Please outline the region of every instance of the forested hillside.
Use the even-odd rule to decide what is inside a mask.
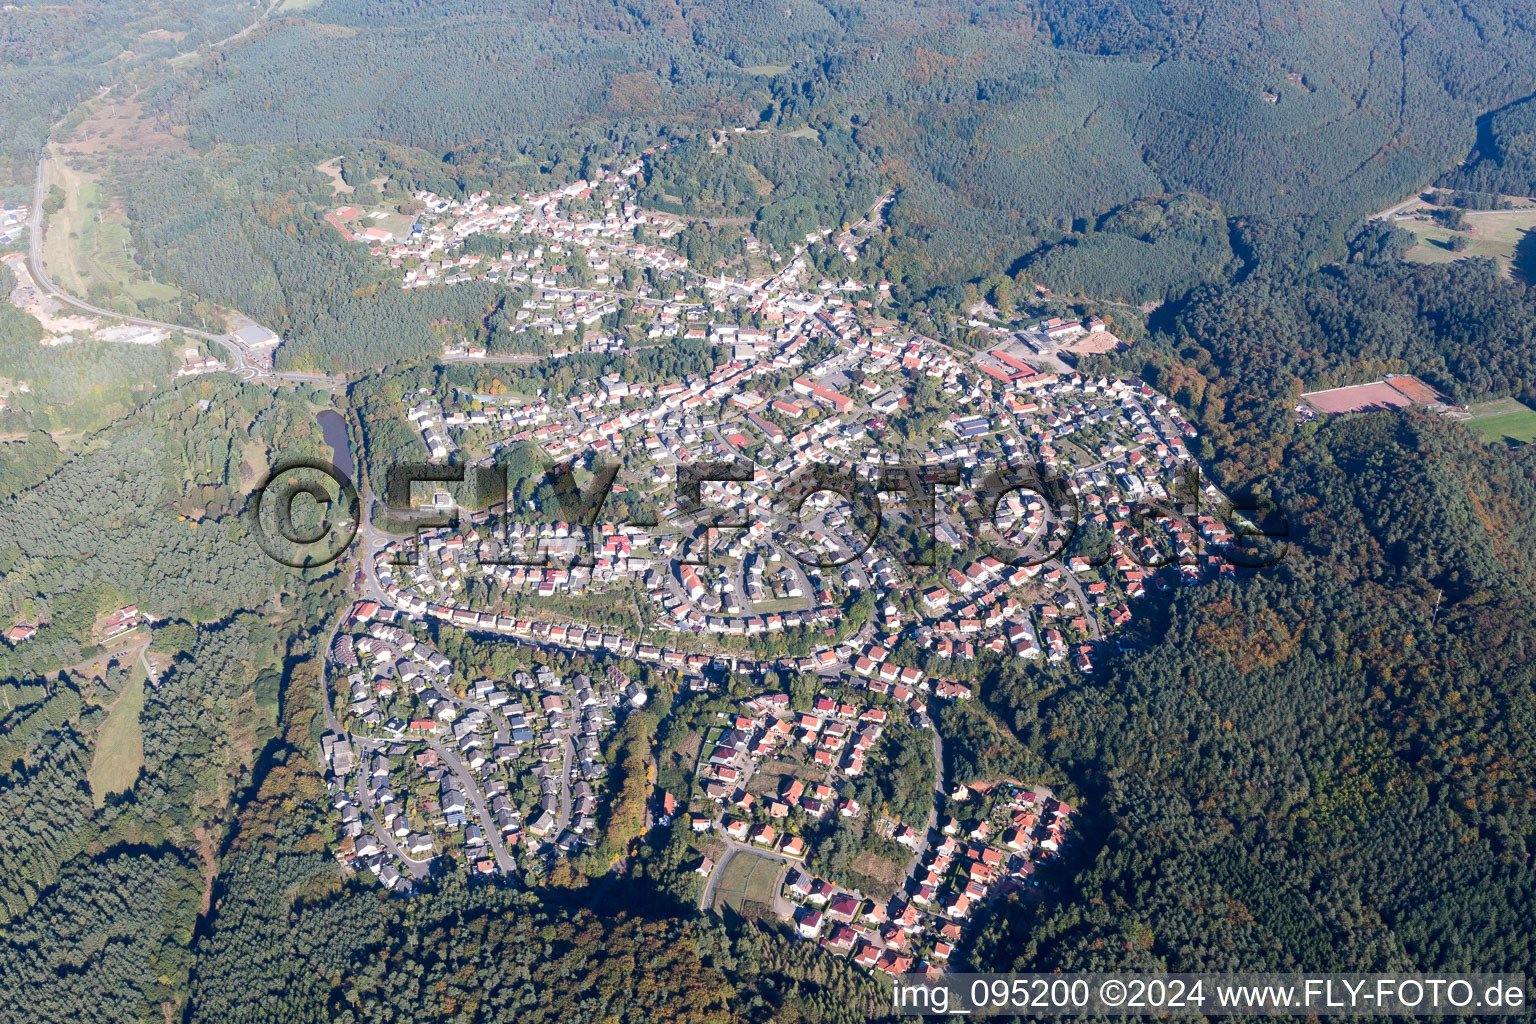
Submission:
[[[0,19],[0,90],[7,100],[0,112],[0,172],[6,184],[30,184],[37,149],[47,137],[51,125],[101,86],[110,83],[128,66],[193,50],[234,33],[253,19],[252,5],[234,0],[194,3],[177,0],[145,0],[133,3],[94,0],[62,6],[41,0],[19,0],[6,6],[5,18]]]
[[[523,292],[482,282],[412,290],[323,219],[340,203],[409,211],[412,190],[508,196],[572,181],[651,149],[635,182],[641,204],[683,218],[679,246],[701,262],[746,254],[745,233],[786,252],[816,227],[840,228],[892,193],[855,264],[825,245],[806,256],[815,276],[891,282],[892,337],[942,333],[982,297],[1010,316],[1104,310],[1133,347],[1082,361],[1086,371],[1140,378],[1171,398],[1195,428],[1188,446],[1227,493],[1272,501],[1289,550],[1277,564],[1199,587],[1149,588],[1119,644],[1096,646],[1091,674],[984,652],[974,659],[892,651],[972,686],[975,699],[932,702],[949,784],[1013,778],[1056,786],[1078,806],[1063,856],[1042,863],[1033,896],[987,903],[950,962],[973,970],[1527,970],[1536,956],[1536,446],[1487,445],[1465,424],[1420,408],[1299,421],[1301,392],[1413,372],[1459,405],[1508,396],[1536,404],[1536,292],[1480,258],[1443,266],[1402,263],[1413,237],[1368,215],[1432,181],[1476,192],[1536,192],[1536,24],[1514,0],[1414,5],[1065,0],[325,0],[277,5],[259,28],[208,60],[166,60],[252,23],[252,4],[20,2],[0,16],[0,171],[27,182],[48,127],[102,85],[140,89],[146,118],[185,143],[133,161],[97,156],[146,269],[190,299],[157,313],[195,324],[234,308],[283,334],[277,367],[352,373],[343,400],[370,478],[426,453],[406,410],[423,392],[563,397],[606,373],[631,382],[710,374],[733,353],[701,339],[526,363],[439,363],[444,341],[474,340],[506,352]],[[320,662],[358,564],[299,572],[274,564],[250,536],[247,496],[277,454],[330,456],[314,416],[327,394],[221,374],[166,384],[172,351],[89,343],[44,350],[37,321],[0,302],[0,373],[9,388],[0,444],[0,627],[37,625],[35,636],[0,646],[0,1022],[679,1021],[841,1024],[882,1016],[879,986],[845,960],[752,920],[701,913],[689,815],[642,833],[652,733],[672,752],[720,727],[715,706],[660,685],[606,751],[618,785],[596,811],[601,851],[492,885],[441,872],[407,901],[342,868],[320,755]],[[846,791],[909,822],[926,813],[931,754],[926,734],[892,721],[890,760]],[[102,788],[94,773],[129,676],[143,700],[123,784]],[[432,639],[466,677],[511,675],[509,648],[442,625]],[[923,380],[885,422],[889,440],[936,431],[958,401]],[[515,473],[513,502],[545,497],[526,441],[496,454]],[[850,878],[859,850],[849,834],[811,855],[813,869]],[[134,641],[102,636],[101,618],[132,603],[153,620]],[[594,624],[629,617],[628,596],[595,609],[555,597]],[[775,392],[799,372],[788,359],[751,384]],[[655,764],[662,787],[685,772],[670,752]],[[758,684],[738,675],[722,691],[734,702]],[[1108,528],[1094,523],[1077,543],[1106,545]],[[344,192],[316,166],[336,158]]]
[[[1236,258],[1230,245],[1227,221],[1220,206],[1195,196],[1181,196],[1159,201],[1142,201],[1122,207],[1101,218],[1091,232],[1078,232],[1030,257],[1023,268],[1030,279],[1058,295],[1077,295],[1135,303],[1159,303],[1183,295],[1197,285],[1223,279],[1234,269]]]
[[[1087,783],[1104,814],[1063,900],[1037,911],[1002,916],[978,940],[976,956],[996,968],[1259,970],[1517,969],[1536,956],[1528,931],[1514,924],[1536,909],[1536,874],[1530,867],[1536,735],[1531,553],[1536,542],[1536,459],[1484,448],[1461,427],[1427,415],[1375,414],[1335,423],[1292,445],[1269,485],[1288,516],[1294,552],[1279,566],[1215,593],[1179,596],[1149,631],[1150,649],[1118,658],[1109,673],[1032,710],[1046,728],[1041,750]]]
[[[1479,119],[1477,145],[1467,163],[1452,169],[1441,181],[1448,187],[1517,196],[1536,196],[1536,97],[1530,97],[1509,105]]]
[[[473,335],[476,323],[492,315],[508,295],[480,282],[449,289],[402,292],[397,281],[384,281],[377,266],[356,246],[347,244],[321,216],[332,196],[324,177],[281,153],[221,149],[206,156],[167,161],[138,182],[126,196],[141,251],[147,252],[157,275],[176,282],[205,303],[230,305],[281,332],[285,341],[277,356],[284,367],[340,372],[439,352],[445,335],[434,324],[464,324]],[[396,202],[409,198],[400,190]]]
[[[1492,262],[1476,260],[1436,267],[1389,263],[1329,267],[1312,272],[1259,273],[1237,286],[1199,289],[1172,316],[1171,329],[1129,361],[1194,414],[1221,460],[1215,468],[1236,483],[1252,483],[1281,466],[1289,441],[1300,431],[1293,410],[1302,391],[1377,379],[1385,372],[1417,373],[1460,405],[1479,398],[1511,395],[1530,399],[1536,391],[1536,313],[1527,288],[1500,278]]]
[[[298,394],[222,384],[206,379],[185,384],[89,441],[61,469],[0,507],[0,599],[8,615],[38,625],[37,635],[22,646],[0,650],[0,678],[23,678],[71,663],[89,643],[97,615],[134,603],[154,615],[201,622],[219,620],[237,610],[261,606],[279,590],[279,570],[246,535],[241,519],[247,492],[265,470],[269,451],[323,453],[318,430]]]
[[[158,396],[105,432],[79,439],[68,454],[40,447],[48,436],[29,436],[24,444],[41,452],[26,487],[0,507],[0,594],[8,618],[40,624],[35,638],[0,651],[0,913],[6,924],[0,951],[4,1020],[162,1021],[183,1002],[194,963],[194,932],[216,865],[215,850],[198,839],[231,813],[231,797],[249,785],[263,748],[276,737],[279,694],[254,685],[263,673],[283,678],[295,651],[311,647],[339,597],[336,571],[303,576],[277,568],[245,534],[240,519],[247,493],[272,451],[323,451],[308,403],[301,395],[205,377]],[[144,630],[160,670],[148,681],[133,730],[142,742],[142,761],[117,792],[102,794],[92,770],[126,679],[140,670],[136,646],[132,656],[105,654],[97,642],[97,616],[132,603],[160,621]]]
[[[1037,909],[1009,908],[979,935],[972,955],[994,968],[1299,969],[1515,969],[1536,954],[1518,920],[1536,910],[1536,874],[1529,865],[1536,807],[1528,781],[1536,767],[1536,589],[1536,450],[1488,447],[1467,427],[1424,411],[1370,413],[1297,428],[1291,409],[1299,389],[1400,371],[1421,373],[1460,402],[1490,394],[1531,394],[1535,345],[1528,290],[1499,280],[1487,263],[1446,267],[1363,266],[1253,279],[1238,287],[1200,291],[1138,366],[1199,415],[1213,463],[1230,487],[1267,494],[1281,510],[1290,553],[1280,563],[1209,592],[1178,593],[1141,629],[1146,647],[1117,653],[1106,674],[1065,690],[1040,692],[1004,676],[985,692],[991,709],[1044,757],[1088,787],[1090,804],[1104,809],[1093,839],[1063,876],[1065,898]]]
[[[949,3],[748,5],[724,18],[711,3],[617,5],[595,0],[558,7],[457,0],[449,5],[328,3],[274,27],[161,94],[161,108],[205,147],[219,141],[274,146],[377,138],[424,148],[497,177],[508,167],[547,166],[552,145],[578,138],[638,147],[671,137],[685,144],[653,161],[648,199],[693,215],[751,216],[770,239],[788,237],[813,219],[835,222],[891,184],[899,189],[881,269],[918,294],[986,275],[1121,205],[1164,193],[1195,192],[1219,203],[1230,216],[1316,217],[1337,246],[1350,220],[1433,178],[1472,147],[1477,114],[1527,96],[1535,84],[1520,70],[1536,52],[1536,37],[1516,18],[1499,19],[1495,44],[1477,13],[1442,18],[1343,3],[1306,17],[1288,8],[1259,31],[1239,4],[1207,13],[1193,30],[1178,12],[1076,12],[1016,3],[969,11]],[[1103,271],[1116,292],[1161,297],[1160,260],[1122,242],[1096,241],[1129,276]],[[766,129],[712,152],[702,144],[710,129],[739,125]],[[1474,72],[1441,56],[1451,47],[1485,48],[1493,58]],[[1203,276],[1209,261],[1180,252],[1172,285]]]

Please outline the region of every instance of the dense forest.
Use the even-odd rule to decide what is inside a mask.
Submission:
[[[1067,897],[1051,905],[999,915],[978,938],[975,956],[997,967],[1228,969],[1518,969],[1536,954],[1519,920],[1536,909],[1536,879],[1529,862],[1533,820],[1529,781],[1536,757],[1531,572],[1536,466],[1529,450],[1516,457],[1484,447],[1462,428],[1430,415],[1373,414],[1334,423],[1293,444],[1271,485],[1289,516],[1293,553],[1279,566],[1242,583],[1178,597],[1148,632],[1149,648],[1115,658],[1107,673],[1034,706],[999,708],[1043,723],[1039,750],[1086,783],[1098,826],[1079,851]]]
[[[1417,373],[1458,405],[1481,397],[1536,396],[1536,313],[1527,288],[1501,278],[1492,261],[1469,260],[1447,266],[1420,266],[1387,260],[1298,272],[1257,273],[1236,286],[1198,288],[1187,301],[1168,311],[1169,329],[1124,361],[1193,412],[1212,450],[1224,456],[1215,468],[1234,483],[1248,484],[1281,466],[1288,442],[1301,430],[1293,413],[1300,392],[1377,379],[1385,372]]]
[[[971,8],[933,0],[912,4],[732,4],[728,18],[709,2],[623,5],[594,0],[565,5],[454,0],[447,4],[330,2],[309,9],[158,91],[158,108],[205,150],[218,143],[346,148],[376,140],[438,152],[455,175],[495,181],[562,168],[572,178],[589,160],[670,140],[679,143],[649,162],[646,201],[695,216],[746,217],[772,242],[796,238],[812,220],[835,225],[893,184],[892,230],[874,259],[885,277],[919,295],[980,277],[1127,203],[1167,193],[1199,193],[1233,216],[1316,217],[1337,246],[1352,217],[1393,201],[1468,151],[1477,115],[1528,95],[1530,84],[1519,70],[1536,48],[1530,28],[1490,10],[1496,45],[1476,13],[1461,19],[1361,7],[1314,18],[1280,14],[1277,32],[1255,36],[1245,11],[1204,11],[1195,30],[1172,8],[1143,23],[1113,7],[1067,12],[1052,4],[1003,3]],[[1055,257],[1068,281],[1157,298],[1224,265],[1193,236],[1154,255],[1121,238],[1080,241]],[[1441,59],[1449,49],[1486,47],[1499,58],[1473,75],[1469,63]],[[1073,267],[1102,251],[1101,269],[1092,280]],[[752,128],[710,148],[711,130]],[[1520,150],[1511,110],[1505,150]]]
[[[1536,97],[1529,97],[1479,118],[1477,144],[1469,160],[1446,174],[1440,182],[1448,187],[1517,196],[1536,196]]]
[[[1112,655],[1107,673],[1066,689],[1043,688],[1005,671],[982,692],[1001,725],[1078,783],[1096,809],[1093,837],[1062,870],[1063,900],[1032,908],[1006,907],[978,934],[972,956],[998,968],[1355,969],[1510,967],[1530,963],[1536,950],[1514,922],[1536,908],[1531,777],[1536,758],[1532,561],[1536,556],[1536,450],[1485,446],[1467,427],[1425,411],[1362,414],[1297,428],[1290,410],[1301,385],[1363,379],[1393,368],[1421,373],[1458,401],[1490,394],[1531,395],[1533,343],[1529,293],[1482,263],[1430,268],[1368,263],[1200,291],[1138,360],[1200,418],[1214,467],[1235,483],[1268,494],[1284,512],[1290,554],[1277,565],[1207,591],[1179,593],[1136,629],[1142,641]]]
[[[6,5],[6,17],[0,20],[0,90],[7,100],[0,112],[0,173],[7,182],[30,182],[38,148],[48,136],[50,126],[73,107],[128,68],[189,51],[232,34],[251,21],[251,4],[235,0],[189,3],[178,0],[143,0],[131,4],[102,0],[60,5],[40,0],[20,0]]]
[[[65,464],[0,507],[0,603],[9,617],[39,626],[36,636],[19,647],[0,650],[0,679],[18,678],[70,664],[90,641],[97,617],[131,603],[154,615],[207,623],[267,602],[278,591],[278,569],[246,535],[244,494],[263,473],[270,451],[319,454],[326,451],[305,400],[294,391],[279,392],[202,378],[159,396],[131,416],[86,441]]]
[[[1197,196],[1180,196],[1162,200],[1140,201],[1115,210],[1099,219],[1091,232],[1079,232],[1027,259],[1024,269],[1028,278],[1057,295],[1077,295],[1135,303],[1160,303],[1183,295],[1197,285],[1222,280],[1236,268],[1227,222],[1220,207]]]
[[[472,325],[494,314],[508,294],[478,282],[451,288],[404,292],[358,246],[348,244],[318,215],[331,198],[327,181],[308,166],[295,167],[290,157],[272,153],[221,150],[216,154],[168,161],[155,167],[126,196],[139,250],[148,254],[157,276],[175,282],[206,304],[228,304],[272,327],[285,338],[277,357],[284,367],[340,372],[439,352],[445,338],[437,324],[451,322]]]

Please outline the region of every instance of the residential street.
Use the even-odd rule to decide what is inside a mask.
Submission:
[[[711,907],[717,882],[724,875],[726,867],[738,852],[745,852],[759,855],[768,859],[780,861],[784,866],[803,866],[803,860],[792,858],[781,853],[748,844],[738,843],[718,833],[715,837],[726,844],[726,852],[714,867],[706,881],[699,903],[699,909],[707,910]],[[781,868],[774,885],[774,912],[782,918],[787,919],[793,915],[794,906],[782,896],[784,868]]]
[[[419,860],[409,857],[399,845],[393,834],[379,819],[372,805],[372,795],[367,785],[366,772],[358,774],[357,793],[357,800],[372,824],[374,833],[393,856],[402,863],[410,874],[418,880],[425,878],[430,874],[431,860]],[[363,749],[366,755],[367,747]]]
[[[515,861],[505,847],[501,833],[489,811],[482,789],[455,752],[436,738],[428,738],[428,745],[437,752],[440,761],[456,775],[463,788],[464,795],[474,809],[501,874],[508,874],[516,868]]]

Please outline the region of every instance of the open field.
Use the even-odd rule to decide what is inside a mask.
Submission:
[[[1469,406],[1471,417],[1468,424],[1488,442],[1502,441],[1511,445],[1526,444],[1536,441],[1536,411],[1511,398]]]
[[[191,147],[164,120],[147,113],[135,95],[112,95],[87,102],[83,120],[58,138],[49,153],[47,187],[63,191],[64,207],[48,219],[44,234],[44,258],[51,276],[66,291],[133,314],[153,315],[155,304],[175,301],[183,296],[176,288],[154,281],[135,261],[129,221],[112,183],[115,173],[130,175],[138,168],[191,152]]]
[[[763,799],[776,799],[781,788],[794,778],[805,780],[816,780],[820,777],[824,777],[825,772],[806,771],[802,764],[776,758],[765,760],[753,773],[747,785],[747,791]]]
[[[95,806],[100,807],[108,794],[131,789],[143,764],[143,741],[140,717],[145,697],[145,673],[136,659],[132,664],[130,678],[98,731],[95,753],[88,776]]]
[[[1105,354],[1114,351],[1122,345],[1119,338],[1107,331],[1086,334],[1076,343],[1067,349],[1077,355]]]
[[[331,181],[333,195],[351,194],[355,192],[355,188],[345,182],[341,174],[340,167],[341,157],[336,157],[315,166],[316,171],[328,177]]]
[[[747,904],[757,904],[771,911],[774,901],[776,884],[784,865],[780,861],[746,852],[736,854],[726,866],[725,873],[716,885],[714,909],[718,911],[723,906],[727,906],[742,914]]]
[[[803,596],[799,597],[780,599],[774,599],[761,602],[750,602],[753,614],[762,615],[795,611],[805,611],[811,606],[808,599]]]
[[[127,299],[127,312],[139,314],[150,312],[143,304],[172,301],[180,296],[176,289],[151,281],[135,262],[127,217],[119,204],[103,193],[99,179],[93,174],[71,168],[57,158],[48,163],[48,186],[59,188],[64,194],[64,207],[47,222],[44,238],[44,258],[49,274],[63,290],[109,305],[117,298]]]
[[[1470,212],[1466,219],[1468,231],[1454,232],[1427,221],[1398,221],[1398,226],[1408,229],[1418,236],[1418,243],[1407,252],[1405,259],[1425,263],[1448,263],[1469,257],[1480,256],[1496,260],[1506,276],[1513,276],[1529,283],[1536,278],[1536,267],[1531,267],[1532,257],[1527,254],[1533,246],[1533,241],[1525,236],[1536,227],[1536,210],[1527,209],[1495,212]],[[1455,234],[1464,234],[1469,240],[1468,247],[1459,253],[1449,249],[1449,241]]]

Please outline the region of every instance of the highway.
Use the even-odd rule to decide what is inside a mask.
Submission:
[[[54,298],[92,314],[133,324],[176,332],[217,344],[226,350],[230,358],[232,372],[244,381],[263,380],[279,383],[345,384],[345,379],[320,374],[284,373],[264,369],[252,364],[248,350],[231,335],[218,335],[176,324],[124,314],[88,303],[61,290],[47,277],[42,254],[47,142],[38,160],[33,204],[30,221],[29,254],[30,269],[39,287]]]

